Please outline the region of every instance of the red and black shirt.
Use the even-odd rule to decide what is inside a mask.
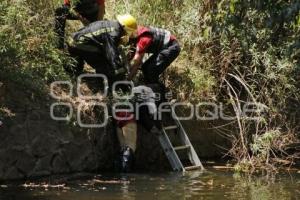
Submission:
[[[144,53],[154,53],[149,51],[151,51],[151,45],[155,42],[153,41],[158,39],[157,37],[156,39],[153,33],[153,30],[150,29],[152,28],[141,26],[139,26],[138,29],[137,49],[137,53],[141,54]],[[173,35],[170,36],[170,41],[172,41],[176,40],[176,37]]]

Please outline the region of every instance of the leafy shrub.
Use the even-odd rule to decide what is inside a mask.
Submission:
[[[0,47],[0,65],[1,69],[0,78],[18,83],[28,89],[35,89],[39,91],[43,90],[47,83],[49,83],[54,80],[68,79],[63,69],[63,64],[70,61],[64,54],[55,48],[55,43],[56,39],[53,31],[53,19],[51,2],[35,2],[3,0],[0,6],[0,38],[1,42]]]
[[[138,18],[140,24],[160,27],[169,29],[179,40],[183,50],[175,63],[168,70],[167,82],[171,89],[177,93],[181,99],[195,101],[208,100],[224,102],[225,109],[237,114],[237,119],[234,123],[234,131],[228,132],[234,148],[230,150],[229,154],[246,166],[253,166],[252,159],[256,156],[261,163],[266,162],[273,148],[278,138],[292,138],[283,144],[287,145],[297,141],[296,133],[299,132],[299,109],[294,109],[300,106],[300,4],[298,0],[285,1],[259,0],[252,1],[244,0],[220,0],[216,1],[204,0],[160,0],[126,0],[122,1],[111,0],[107,1],[107,18],[114,19],[116,14],[130,13]],[[23,1],[13,0],[2,0],[0,6],[0,78],[16,82],[28,89],[43,90],[50,81],[68,79],[63,69],[63,64],[71,62],[63,53],[55,49],[56,38],[52,31],[53,25],[53,9],[63,2],[59,0],[48,1],[44,0]],[[250,121],[239,116],[240,106],[248,101],[264,104],[269,109],[256,121]]]
[[[280,130],[281,137],[291,134],[296,134],[299,122],[299,111],[295,111],[295,106],[299,105],[300,93],[299,89],[300,23],[300,2],[295,0],[289,1],[280,0],[276,1],[259,0],[255,1],[237,0],[199,1],[195,0],[179,1],[175,0],[169,1],[165,0],[161,1],[138,1],[128,0],[114,6],[111,14],[129,12],[138,17],[141,24],[164,27],[175,33],[183,48],[182,52],[174,67],[169,69],[169,83],[176,83],[172,90],[184,95],[178,95],[184,99],[200,101],[204,99],[217,100],[225,103],[227,109],[231,107],[231,111],[239,115],[239,107],[245,102],[254,102],[264,104],[268,109],[265,114],[260,116],[260,121],[250,121],[241,117],[236,124],[238,132],[231,130],[228,134],[233,140],[233,146],[237,149],[232,149],[228,154],[242,162],[251,163],[251,151],[258,147],[257,156],[268,154],[274,143],[268,143],[268,148],[258,141],[275,132],[267,130]],[[268,158],[263,156],[261,162]],[[296,142],[295,139],[288,142]],[[295,130],[293,133],[288,130]],[[253,140],[252,135],[256,135]]]

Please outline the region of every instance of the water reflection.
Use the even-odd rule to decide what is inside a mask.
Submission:
[[[68,181],[62,188],[54,184],[51,188],[48,183],[37,182],[24,188],[24,184],[13,184],[0,187],[0,200],[13,200],[17,199],[28,200],[94,200],[98,199],[105,200],[115,200],[119,199],[130,200],[170,199],[174,200],[199,199],[247,199],[254,200],[269,199],[276,200],[287,199],[300,200],[300,174],[295,173],[291,175],[285,174],[268,177],[266,175],[254,176],[247,176],[221,171],[209,170],[203,173],[198,171],[182,174],[174,173],[147,175],[140,174],[96,176],[85,180]]]

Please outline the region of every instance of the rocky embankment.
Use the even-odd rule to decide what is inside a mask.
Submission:
[[[108,123],[108,127],[91,129],[81,128],[71,123],[55,121],[50,117],[50,112],[51,98],[48,97],[43,100],[37,98],[29,91],[21,90],[17,85],[6,83],[2,83],[0,89],[0,102],[1,114],[0,119],[3,123],[0,129],[0,180],[21,179],[58,174],[63,174],[79,172],[97,172],[112,171],[115,158],[118,154],[119,149],[113,123]],[[156,137],[146,132],[140,126],[138,136],[138,145],[136,159],[136,169],[141,170],[148,171],[168,169],[168,163],[161,149]],[[187,129],[191,136],[196,149],[201,157],[214,157],[220,155],[220,151],[216,145],[224,141],[218,141],[215,133],[204,131],[202,124],[196,131],[195,124],[186,125],[193,127]]]

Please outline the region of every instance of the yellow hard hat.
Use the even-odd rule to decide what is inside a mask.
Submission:
[[[135,18],[131,15],[130,14],[127,14],[123,15],[119,15],[118,14],[117,19],[119,22],[124,28],[124,29],[128,35],[130,35],[137,30],[137,22]]]

